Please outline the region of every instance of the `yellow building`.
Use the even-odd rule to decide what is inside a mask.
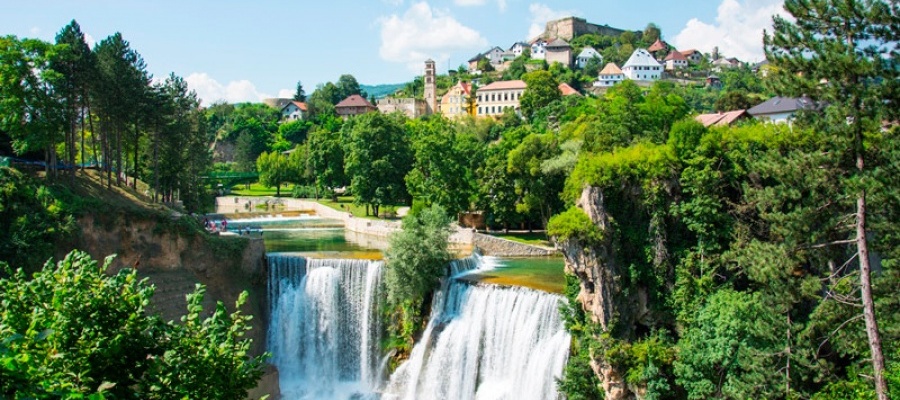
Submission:
[[[447,93],[442,96],[440,107],[441,114],[448,118],[453,119],[470,113],[468,109],[469,105],[469,98],[471,95],[471,85],[466,82],[459,82],[449,89]]]

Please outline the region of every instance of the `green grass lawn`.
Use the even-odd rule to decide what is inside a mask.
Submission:
[[[553,247],[553,245],[550,241],[545,232],[512,232],[507,234],[503,233],[491,233],[491,235],[525,244],[549,247]]]
[[[318,202],[334,209],[345,212],[351,212],[354,217],[374,219],[383,219],[370,215],[366,217],[366,209],[365,205],[355,205],[353,202],[353,197],[349,196],[339,196],[337,202],[332,201],[330,198],[320,198]],[[382,205],[381,209],[382,213],[386,211],[388,207]],[[396,206],[395,209],[401,206]],[[371,215],[371,208],[370,213]]]
[[[276,196],[276,189],[265,187],[257,182],[251,184],[248,190],[246,185],[242,184],[237,185],[231,188],[231,194],[241,196]],[[293,187],[292,185],[282,185],[281,190],[281,197],[289,197]]]

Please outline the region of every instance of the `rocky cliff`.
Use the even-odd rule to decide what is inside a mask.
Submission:
[[[632,336],[639,325],[645,324],[653,316],[648,306],[647,292],[645,288],[626,285],[628,269],[620,263],[615,244],[617,233],[601,189],[586,186],[576,204],[603,233],[601,243],[586,243],[574,237],[557,243],[565,258],[565,267],[567,272],[579,278],[580,286],[578,301],[593,321],[613,338],[626,338]],[[591,367],[599,378],[602,384],[606,400],[622,400],[635,398],[635,394],[625,381],[623,371],[619,371],[598,353],[591,356]]]
[[[99,260],[113,253],[117,255],[112,265],[114,269],[134,268],[156,286],[152,307],[166,319],[178,321],[186,311],[186,294],[192,292],[197,284],[204,284],[207,290],[204,307],[211,311],[217,301],[223,302],[229,310],[233,310],[235,302],[243,290],[250,294],[241,312],[254,316],[251,322],[253,329],[247,333],[252,342],[252,352],[255,356],[265,351],[266,334],[268,325],[268,307],[266,293],[267,266],[263,241],[236,237],[213,237],[186,226],[187,220],[161,220],[153,216],[143,216],[122,212],[109,214],[89,214],[79,218],[81,233],[72,243],[59,247],[62,254],[73,248],[83,249]],[[271,393],[277,395],[277,372],[268,370],[255,394]]]

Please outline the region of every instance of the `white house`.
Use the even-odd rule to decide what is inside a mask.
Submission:
[[[598,80],[593,83],[593,87],[609,87],[624,81],[625,76],[620,68],[614,63],[608,63],[599,73]]]
[[[520,42],[516,42],[509,48],[509,52],[511,52],[514,56],[515,57],[519,57],[524,52],[525,48],[531,47],[526,43]]]
[[[530,58],[535,59],[546,60],[546,48],[547,42],[542,39],[536,39],[531,45],[531,53]]]
[[[602,55],[594,49],[592,47],[588,46],[581,51],[576,58],[576,63],[577,67],[583,69],[587,64],[590,60],[596,58],[600,64],[602,61]]]
[[[495,67],[505,61],[504,59],[505,51],[499,47],[495,46],[489,50],[484,53],[483,52],[484,56],[490,60],[491,65]]]
[[[740,67],[740,61],[735,58],[720,58],[715,60],[711,63],[713,67],[712,69],[716,71],[720,71],[724,68],[726,69]]]
[[[660,79],[663,67],[646,49],[636,49],[626,63],[621,69],[626,78],[633,80],[650,81],[654,81]]]
[[[673,71],[679,69],[687,68],[689,64],[688,59],[680,52],[676,51],[672,51],[665,57],[665,69],[668,71]]]
[[[778,97],[776,96],[747,110],[755,119],[773,123],[786,123],[790,124],[795,113],[801,110],[813,110],[820,107],[810,99],[805,97],[797,98]]]
[[[498,81],[477,89],[477,116],[481,117],[486,116],[499,116],[503,114],[505,109],[510,108],[515,110],[519,110],[519,103],[526,87],[525,81],[520,80],[514,80],[510,81]]]
[[[290,121],[297,120],[302,120],[307,112],[307,104],[303,102],[291,101],[284,106],[281,110],[282,118],[284,120]]]

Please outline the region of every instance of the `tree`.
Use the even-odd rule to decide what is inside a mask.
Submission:
[[[846,152],[854,162],[847,166],[847,189],[855,193],[854,243],[856,248],[863,312],[872,360],[876,392],[880,400],[889,398],[884,376],[885,364],[872,293],[869,237],[867,201],[873,194],[864,182],[872,167],[867,165],[865,137],[877,131],[882,120],[896,120],[900,112],[896,44],[899,35],[900,11],[896,2],[877,0],[786,0],[785,8],[795,20],[776,16],[773,34],[764,36],[766,56],[777,69],[774,75],[777,91],[789,96],[807,95],[813,100],[828,104],[821,128],[823,133],[833,136],[847,147],[836,153]]]
[[[301,81],[298,81],[296,86],[296,90],[294,95],[293,98],[294,101],[305,102],[306,100],[306,94],[303,88],[302,83]]]
[[[539,109],[548,105],[552,102],[561,98],[561,93],[558,87],[559,83],[555,80],[550,72],[546,71],[535,71],[524,74],[522,78],[525,82],[527,86],[520,100],[520,105],[523,115],[530,119]]]
[[[17,155],[32,152],[44,152],[47,173],[56,173],[56,144],[60,142],[59,134],[65,130],[65,108],[59,101],[59,96],[52,83],[59,79],[59,74],[50,69],[50,61],[54,50],[53,46],[40,40],[28,39],[20,40],[13,36],[0,38],[0,104],[0,130],[6,131],[12,139],[12,146]]]
[[[276,197],[280,197],[280,188],[284,183],[297,180],[292,177],[294,171],[288,163],[288,157],[277,151],[270,152],[272,153],[263,152],[256,161],[256,166],[259,173],[259,183],[267,187],[276,187]]]
[[[93,82],[95,74],[95,66],[94,55],[85,41],[85,37],[76,21],[73,20],[57,34],[56,40],[59,50],[51,62],[51,68],[61,74],[60,78],[56,84],[65,105],[65,119],[66,133],[65,137],[66,159],[71,167],[76,164],[76,149],[77,127],[81,125],[81,143],[80,152],[82,165],[85,161],[85,116],[88,112],[90,103],[88,93],[90,86]],[[70,170],[70,176],[74,178],[75,169],[73,166]]]
[[[351,189],[358,204],[371,205],[375,216],[379,215],[380,205],[392,205],[409,200],[404,178],[411,168],[413,157],[406,134],[399,120],[395,117],[377,113],[369,113],[357,117],[345,124],[342,130],[344,139],[345,171],[351,183]]]
[[[100,265],[84,252],[74,251],[56,264],[48,262],[41,271],[29,277],[21,269],[8,279],[0,279],[0,377],[0,390],[6,398],[145,398],[149,399],[198,398],[243,399],[261,376],[265,356],[249,357],[250,341],[244,338],[250,318],[237,311],[229,315],[221,301],[207,318],[202,319],[204,290],[200,285],[188,298],[188,311],[181,323],[163,322],[160,317],[147,310],[155,288],[145,279],[139,279],[136,271],[127,269],[107,276],[112,257]],[[239,309],[248,296],[244,291],[234,308]]]
[[[346,186],[349,184],[344,165],[344,150],[342,146],[341,131],[332,131],[322,128],[317,128],[310,133],[307,145],[309,149],[309,161],[317,189],[330,189],[333,201],[337,202],[337,194],[333,189]]]
[[[410,300],[415,304],[422,304],[428,294],[438,287],[439,279],[445,275],[446,267],[451,258],[449,250],[450,220],[443,208],[435,204],[417,214],[412,214],[402,219],[402,231],[392,234],[386,255],[385,283],[388,293],[388,303],[395,306]]]
[[[369,96],[361,88],[355,77],[349,74],[345,74],[340,76],[336,85],[339,99],[332,104],[335,104],[352,95],[356,94],[365,98]]]
[[[657,24],[653,23],[648,23],[643,32],[641,39],[645,44],[653,44],[656,40],[661,39],[661,30]]]

